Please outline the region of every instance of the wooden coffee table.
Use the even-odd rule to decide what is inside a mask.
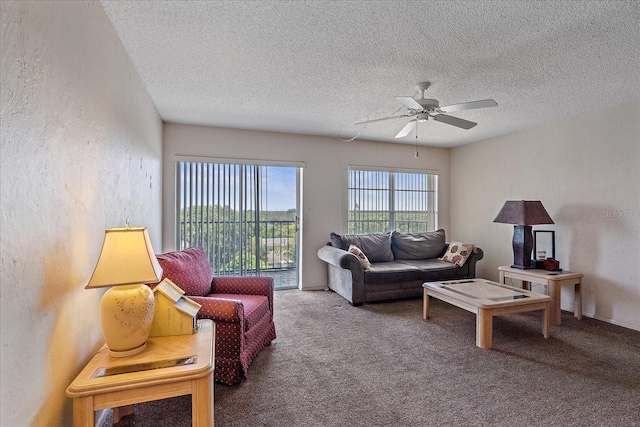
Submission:
[[[423,284],[424,295],[423,304],[423,317],[426,321],[429,316],[429,297],[433,297],[476,314],[476,346],[485,349],[490,349],[492,344],[492,322],[494,316],[530,311],[543,310],[542,329],[544,338],[548,338],[550,333],[550,324],[549,320],[551,301],[551,297],[500,284],[484,279],[468,279],[441,282],[428,282]]]
[[[192,425],[200,427],[212,427],[214,423],[214,348],[215,324],[209,319],[198,321],[198,330],[195,334],[149,338],[145,351],[135,355],[122,358],[110,357],[105,347],[94,356],[67,389],[67,396],[73,398],[73,409],[74,427],[94,427],[95,410],[114,408],[114,423],[122,416],[133,412],[133,404],[190,394],[192,395]]]

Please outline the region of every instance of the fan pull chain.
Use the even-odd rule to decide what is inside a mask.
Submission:
[[[415,148],[415,153],[414,158],[416,158],[416,160],[419,156],[418,149],[418,122],[416,119],[416,127],[415,125],[416,131]]]

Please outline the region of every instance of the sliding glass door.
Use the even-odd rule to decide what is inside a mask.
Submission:
[[[253,275],[273,277],[278,289],[298,287],[299,232],[298,195],[300,167],[240,164],[194,162],[176,162],[176,246],[181,249],[192,247],[203,247],[216,275]]]

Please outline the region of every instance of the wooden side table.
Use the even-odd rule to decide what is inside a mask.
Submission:
[[[551,322],[555,325],[561,325],[561,287],[567,285],[574,285],[574,315],[577,319],[581,319],[582,315],[581,286],[581,279],[584,274],[566,271],[551,271],[536,269],[518,269],[507,266],[501,266],[498,268],[500,277],[500,283],[505,284],[506,279],[510,278],[523,281],[523,287],[530,291],[532,283],[542,284],[547,286],[548,294],[552,299]]]
[[[94,356],[67,389],[67,396],[73,398],[73,409],[74,427],[95,427],[95,410],[114,408],[114,420],[132,412],[132,404],[192,394],[192,425],[199,427],[212,427],[214,423],[214,364],[215,324],[209,319],[198,320],[198,331],[194,334],[150,338],[144,351],[136,355],[123,358],[115,358],[108,355],[105,347]]]

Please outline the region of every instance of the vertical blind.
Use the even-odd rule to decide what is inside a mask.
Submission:
[[[297,232],[298,228],[296,187],[299,170],[292,166],[278,166],[180,161],[176,164],[176,248],[203,247],[215,275],[252,275],[273,277],[277,289],[297,287],[298,255]]]
[[[432,174],[356,169],[350,169],[348,193],[349,200],[348,223],[348,232],[356,234],[382,232],[394,230],[404,232],[420,232],[437,230],[437,175]]]
[[[223,275],[258,274],[260,245],[256,243],[257,229],[260,218],[259,166],[254,165],[189,162],[176,162],[176,201],[177,213],[176,246],[181,249],[192,247],[203,247],[216,274]]]

